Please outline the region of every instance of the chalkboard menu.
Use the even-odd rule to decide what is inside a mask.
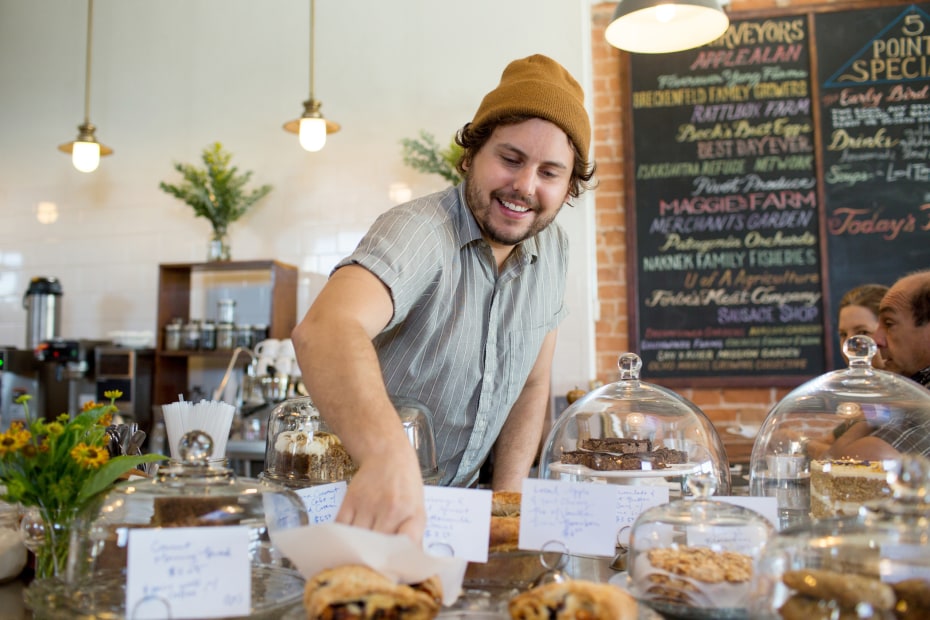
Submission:
[[[630,58],[633,158],[631,191],[635,200],[629,242],[636,301],[632,341],[644,364],[644,379],[671,384],[685,378],[689,384],[715,382],[760,385],[760,378],[785,384],[822,373],[825,369],[823,284],[821,275],[820,222],[816,171],[808,19],[804,16],[780,16],[733,21],[724,36],[708,46],[671,54],[633,54]]]
[[[836,308],[841,295],[849,289],[867,282],[890,284],[906,272],[930,267],[930,14],[930,3],[820,14],[815,20],[822,141],[823,181],[831,308]]]

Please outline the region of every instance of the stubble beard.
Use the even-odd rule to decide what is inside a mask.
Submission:
[[[465,176],[465,196],[467,204],[484,236],[487,241],[506,246],[514,246],[544,230],[554,220],[558,210],[547,218],[539,216],[538,203],[535,199],[527,200],[515,193],[509,193],[499,190],[487,193],[475,182],[469,169]],[[491,219],[492,206],[490,201],[496,199],[511,202],[522,202],[534,212],[534,217],[528,228],[524,231],[516,230],[508,230],[492,226]]]

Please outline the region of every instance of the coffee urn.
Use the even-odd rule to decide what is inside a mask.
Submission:
[[[26,348],[33,351],[40,342],[56,339],[60,336],[62,285],[56,277],[33,277],[30,282],[29,286],[23,297],[23,306],[27,312]]]

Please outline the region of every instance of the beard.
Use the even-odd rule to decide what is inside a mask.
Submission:
[[[489,242],[505,246],[514,246],[544,230],[555,218],[561,206],[548,217],[541,216],[538,201],[534,198],[528,198],[511,191],[498,190],[487,192],[477,184],[469,168],[464,177],[466,202],[485,238]],[[496,206],[492,205],[493,200],[521,203],[532,211],[532,216],[527,218],[528,222],[518,221],[508,226],[494,222],[493,217]]]

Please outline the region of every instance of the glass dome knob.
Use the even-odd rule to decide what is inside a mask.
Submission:
[[[864,335],[856,335],[847,339],[843,345],[843,351],[849,361],[850,368],[871,368],[871,361],[879,350],[875,342],[871,337]]]
[[[690,476],[687,481],[687,485],[693,499],[696,500],[708,500],[713,496],[717,488],[717,482],[714,476],[705,473],[701,473]]]
[[[179,441],[179,454],[183,462],[207,464],[213,454],[214,444],[212,437],[204,431],[197,430],[193,430],[184,434]]]
[[[640,357],[633,353],[628,352],[621,355],[618,361],[618,365],[620,372],[620,380],[638,380],[640,377],[640,371],[642,367],[642,362]]]

